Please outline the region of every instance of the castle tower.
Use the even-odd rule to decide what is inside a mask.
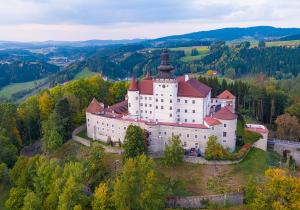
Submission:
[[[176,111],[178,84],[176,79],[172,73],[174,68],[169,62],[169,54],[167,49],[163,49],[161,56],[161,63],[158,68],[158,72],[159,72],[158,76],[154,81],[153,87],[153,91],[155,107],[155,114],[154,119],[159,122],[166,122],[175,123],[177,118],[176,115]]]
[[[128,91],[128,111],[129,115],[130,115],[136,118],[137,119],[139,119],[140,114],[140,110],[139,93],[138,84],[137,80],[133,77],[130,84]]]

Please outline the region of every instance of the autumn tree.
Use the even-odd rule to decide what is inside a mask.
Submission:
[[[55,104],[55,102],[51,95],[50,94],[48,90],[47,90],[43,92],[39,98],[39,110],[41,115],[41,119],[43,120],[47,120],[49,116],[52,112],[54,108]]]
[[[278,137],[282,139],[299,140],[300,134],[300,125],[298,120],[297,117],[291,115],[287,113],[279,116],[278,116],[275,122],[277,126],[277,128],[276,133]]]
[[[24,198],[24,204],[22,208],[22,210],[40,210],[41,208],[41,200],[39,198],[34,192],[30,191],[31,192],[27,192],[26,196]]]
[[[154,164],[153,160],[144,155],[142,155],[135,158],[129,158],[125,163],[121,174],[116,180],[114,184],[114,189],[112,198],[117,209],[148,209],[150,210],[163,209],[165,201],[165,192],[162,186],[159,182],[158,178],[154,170]]]
[[[128,82],[124,81],[120,81],[118,82],[114,82],[112,86],[110,87],[108,91],[109,97],[109,104],[113,104],[121,101],[125,99],[125,94],[126,96],[127,90],[129,85]]]
[[[92,209],[95,210],[107,210],[111,209],[112,205],[112,203],[111,205],[112,200],[110,200],[111,195],[110,194],[108,187],[106,183],[100,183],[100,185],[96,188],[93,196],[92,205]]]
[[[227,157],[227,151],[223,148],[221,144],[217,142],[217,136],[209,136],[207,143],[207,145],[205,149],[205,158],[209,160],[221,160]]]
[[[269,169],[265,171],[266,182],[260,185],[257,185],[256,188],[255,196],[252,202],[249,206],[251,209],[266,210],[274,210],[272,209],[278,210],[285,209],[289,210],[300,209],[300,180],[298,177],[294,177],[290,175],[285,171],[277,168],[278,169]]]
[[[124,149],[123,156],[124,159],[131,158],[135,157],[142,154],[146,154],[147,152],[147,140],[146,135],[144,131],[141,127],[133,125],[129,125],[127,129],[123,146]]]
[[[184,155],[184,151],[185,152],[183,147],[179,136],[172,136],[171,140],[170,140],[168,145],[166,145],[164,152],[164,156],[163,160],[166,165],[173,166],[182,163]]]
[[[17,158],[18,151],[17,148],[10,140],[7,136],[7,132],[3,129],[0,128],[0,163],[5,163],[7,166],[12,167],[15,162]]]

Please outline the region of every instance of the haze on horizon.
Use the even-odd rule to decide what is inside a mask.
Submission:
[[[1,13],[0,26],[0,40],[15,41],[36,41],[55,40],[68,41],[98,39],[115,39],[153,38],[170,35],[186,33],[226,27],[244,27],[262,25],[267,25],[279,27],[300,27],[300,0],[255,0],[251,1],[237,0],[212,0],[208,1],[196,0],[150,0],[125,0],[121,1],[115,0],[12,0],[8,1],[4,0],[0,0],[0,9]]]

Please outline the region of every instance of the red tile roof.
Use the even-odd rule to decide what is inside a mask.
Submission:
[[[216,97],[219,99],[235,99],[235,97],[230,91],[226,90],[224,91]]]
[[[202,98],[207,96],[211,90],[211,88],[195,79],[190,79],[186,81],[184,79],[180,78],[178,78],[178,96],[185,97],[197,97]]]
[[[268,133],[268,129],[264,128],[266,129],[262,128],[246,128],[246,130],[253,132],[259,133],[260,134],[264,134]]]
[[[222,123],[218,120],[212,117],[205,117],[204,120],[208,125],[212,126],[217,125]]]
[[[218,119],[225,120],[232,120],[237,118],[237,115],[236,115],[230,111],[227,107],[224,107],[222,108],[213,115],[213,117]]]
[[[153,95],[153,81],[152,79],[148,80],[149,79],[144,79],[140,81],[139,80],[138,87],[140,91],[140,94],[149,95]]]
[[[108,112],[118,114],[128,114],[128,102],[129,101],[125,100],[124,101],[117,103],[105,109],[106,114]]]
[[[197,97],[202,98],[207,96],[211,90],[211,88],[195,79],[190,79],[187,81],[184,80],[184,77],[179,77],[177,78],[178,84],[178,96],[185,97]],[[140,92],[140,94],[151,95],[153,95],[153,79],[144,79],[138,82],[138,89]],[[128,90],[132,90],[131,86]]]
[[[103,111],[104,109],[104,105],[103,103],[99,103],[95,98],[93,98],[92,102],[91,102],[86,110],[86,112],[91,113],[99,113]]]
[[[148,70],[145,76],[144,80],[151,80],[152,79]]]
[[[132,79],[128,90],[131,91],[137,91],[138,89],[138,85],[136,79],[133,77]]]

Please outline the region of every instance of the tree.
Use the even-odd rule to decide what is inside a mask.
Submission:
[[[229,78],[231,79],[235,79],[236,75],[236,72],[234,68],[228,68],[226,69],[225,70],[224,75]]]
[[[110,87],[108,91],[109,97],[109,104],[113,104],[121,101],[124,100],[125,96],[127,92],[127,90],[129,86],[128,82],[124,81],[120,81],[118,82],[114,82],[112,86]]]
[[[28,192],[24,198],[24,204],[22,210],[40,210],[41,208],[41,201],[38,197],[34,192],[30,191],[31,192]]]
[[[273,210],[271,209],[279,210],[283,209],[292,210],[300,208],[300,199],[299,201],[300,193],[300,179],[287,174],[287,172],[281,169],[275,168],[277,169],[269,169],[265,171],[266,182],[260,185],[256,186],[255,198],[254,198],[252,203],[250,203],[250,209],[256,209]]]
[[[121,174],[116,180],[114,184],[114,189],[112,198],[114,202],[117,209],[146,209],[150,210],[163,209],[165,200],[165,192],[161,184],[159,183],[158,178],[154,170],[154,164],[153,160],[144,155],[140,155],[135,158],[129,158],[125,163]]]
[[[199,50],[198,52],[197,48],[193,48],[191,52],[191,56],[195,56],[199,55]]]
[[[170,140],[168,145],[165,148],[164,155],[164,159],[163,159],[165,164],[168,165],[173,166],[182,163],[184,155],[184,149],[182,146],[179,136],[172,136],[171,140]]]
[[[6,164],[4,163],[0,163],[0,183],[6,178],[8,170]]]
[[[226,158],[227,154],[227,152],[222,146],[222,145],[217,142],[217,136],[211,136],[208,138],[207,145],[205,151],[205,158],[209,160],[220,160]]]
[[[59,134],[57,130],[50,130],[48,134],[49,135],[44,135],[42,139],[42,145],[43,151],[48,152],[50,153],[55,151],[62,146],[63,142],[63,139],[61,135]]]
[[[92,202],[92,209],[95,210],[107,210],[111,208],[110,194],[109,191],[108,187],[106,183],[100,183],[100,184],[95,190],[95,191]]]
[[[277,128],[276,133],[279,138],[286,139],[295,140],[299,140],[300,134],[300,125],[298,120],[297,117],[289,115],[287,112],[286,114],[285,114],[278,116],[275,122],[277,126]]]
[[[58,117],[58,122],[56,123],[60,123],[62,127],[62,129],[60,132],[60,136],[61,134],[64,140],[70,137],[73,126],[72,123],[72,114],[73,114],[69,103],[67,99],[65,98],[59,100],[58,101],[55,105],[54,112],[55,112],[57,117]]]
[[[17,158],[17,155],[18,151],[15,145],[11,143],[4,130],[0,128],[0,163],[2,162],[6,164],[8,167],[12,167],[15,162]]]
[[[9,197],[6,201],[5,203],[5,207],[9,210],[18,210],[22,209],[23,205],[24,197],[25,197],[27,192],[26,187],[25,189],[20,187],[14,187],[12,188],[11,188],[9,193]]]
[[[300,123],[300,102],[296,103],[295,103],[290,106],[286,109],[286,112],[290,114],[292,116],[296,116],[298,119]]]
[[[147,152],[147,139],[144,130],[138,126],[133,125],[129,125],[127,129],[123,146],[124,150],[123,157],[124,159],[131,158],[135,157],[142,154],[146,154]]]
[[[264,40],[260,40],[258,44],[259,49],[260,48],[262,48],[266,47],[266,44]]]
[[[47,90],[43,92],[39,98],[39,102],[38,100],[39,106],[39,110],[41,115],[41,119],[43,120],[47,120],[49,116],[52,112],[54,108],[55,103],[48,90]]]

